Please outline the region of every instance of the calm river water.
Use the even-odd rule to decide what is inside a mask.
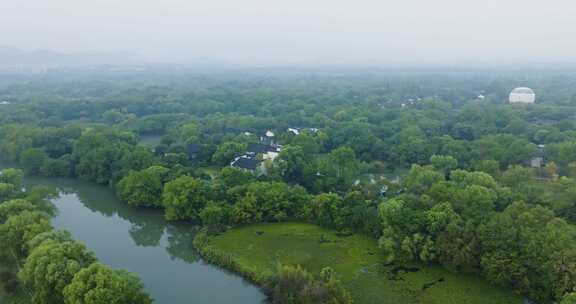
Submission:
[[[195,229],[190,225],[169,223],[165,221],[160,211],[132,207],[120,202],[109,188],[78,180],[70,179],[26,177],[27,185],[40,184],[56,187],[60,192],[60,196],[53,201],[60,213],[51,221],[57,229],[65,229],[71,232],[74,238],[85,243],[87,247],[95,253],[102,263],[136,273],[142,280],[147,290],[158,304],[198,303],[223,304],[265,303],[265,298],[258,288],[248,283],[238,276],[206,263],[199,258],[192,246]]]

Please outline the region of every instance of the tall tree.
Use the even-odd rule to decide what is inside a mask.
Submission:
[[[72,282],[73,277],[83,268],[88,266],[96,261],[94,254],[88,251],[83,244],[73,241],[60,242],[52,241],[47,241],[42,243],[31,252],[26,261],[19,275],[23,282],[34,290],[33,304],[56,304],[64,302],[63,292],[65,287]]]
[[[75,274],[71,282],[63,289],[64,299],[64,303],[69,304],[122,304],[126,303],[135,304],[147,304],[153,302],[144,290],[144,286],[136,276],[124,270],[113,270],[108,267],[98,263],[94,263],[86,268],[82,269]]]
[[[52,228],[46,215],[35,211],[23,211],[15,215],[9,217],[4,223],[0,225],[0,238],[2,246],[0,248],[0,255],[11,258],[21,258],[27,255],[26,243],[42,232],[46,232]]]
[[[182,176],[165,184],[162,199],[165,210],[165,217],[169,220],[199,220],[199,213],[209,201],[210,191],[209,185],[204,181],[187,176]]]
[[[168,174],[169,169],[161,166],[153,166],[141,171],[131,171],[123,178],[118,182],[117,189],[120,199],[132,205],[148,207],[158,207],[162,206],[162,190]]]

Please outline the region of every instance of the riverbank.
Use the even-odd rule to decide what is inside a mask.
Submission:
[[[27,186],[42,184],[58,189],[59,195],[51,202],[58,208],[58,213],[52,220],[54,226],[59,229],[65,229],[71,232],[74,238],[85,243],[103,263],[135,273],[142,279],[146,289],[158,304],[179,304],[190,303],[191,299],[200,303],[231,304],[256,304],[265,302],[265,297],[258,288],[237,275],[210,264],[201,259],[191,243],[198,229],[190,224],[166,221],[161,211],[131,206],[119,201],[110,188],[79,179],[32,177],[27,176],[24,181]]]
[[[408,267],[382,264],[383,258],[378,254],[379,250],[376,241],[366,236],[356,234],[350,235],[343,235],[331,230],[309,224],[299,223],[278,223],[274,224],[258,224],[235,228],[216,236],[198,235],[195,239],[195,245],[206,260],[235,272],[261,286],[274,271],[278,263],[300,265],[312,273],[317,273],[324,267],[328,266],[334,269],[337,276],[352,295],[356,303],[367,304],[378,303],[429,304],[444,303],[497,304],[522,303],[520,297],[505,289],[493,286],[480,278],[472,276],[452,273],[438,266],[419,265]]]

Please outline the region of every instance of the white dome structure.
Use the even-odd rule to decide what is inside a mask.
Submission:
[[[526,103],[528,104],[535,103],[536,96],[533,90],[529,88],[525,87],[520,87],[513,89],[509,96],[509,102],[512,103]]]

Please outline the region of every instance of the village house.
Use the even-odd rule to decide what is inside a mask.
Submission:
[[[530,159],[529,164],[531,167],[536,168],[540,168],[544,167],[545,163],[544,155],[545,153],[545,145],[541,144],[537,146],[537,149],[535,155]]]
[[[254,173],[258,175],[267,175],[266,164],[272,162],[279,156],[282,146],[274,143],[275,134],[269,130],[260,139],[260,143],[249,143],[245,153],[235,158],[230,164],[230,166]]]
[[[269,160],[273,161],[279,154],[281,150],[281,146],[279,145],[268,145],[252,143],[248,145],[247,150],[247,154],[252,155],[256,157],[261,156],[259,157],[263,160]]]
[[[250,155],[246,154],[236,157],[230,164],[230,166],[246,171],[252,172],[256,172],[259,167],[260,167],[262,162],[257,159],[255,158],[257,157]]]
[[[273,145],[275,142],[275,133],[270,130],[267,130],[264,135],[260,137],[260,142],[264,144],[271,145]]]
[[[318,128],[304,128],[292,127],[287,129],[287,132],[290,133],[294,135],[299,135],[302,131],[307,130],[313,133],[317,133],[319,130]]]

